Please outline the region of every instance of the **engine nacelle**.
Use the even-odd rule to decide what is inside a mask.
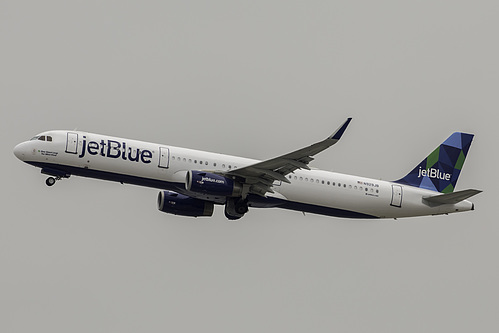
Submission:
[[[174,192],[170,191],[161,191],[158,195],[158,209],[163,212],[177,215],[194,217],[205,216],[209,217],[213,215],[214,207],[214,203],[194,198]]]
[[[216,174],[193,170],[190,170],[186,176],[186,188],[187,190],[199,193],[216,196],[225,196],[234,197],[241,196],[242,192],[242,185],[229,178]]]

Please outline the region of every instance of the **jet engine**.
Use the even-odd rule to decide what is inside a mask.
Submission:
[[[242,185],[232,179],[219,175],[211,173],[193,170],[187,172],[185,184],[187,190],[208,195],[218,196],[235,197],[241,196],[242,192]]]
[[[161,191],[158,195],[158,209],[163,212],[177,215],[193,217],[206,216],[210,217],[213,215],[214,207],[214,203],[194,198],[174,192],[170,191]]]

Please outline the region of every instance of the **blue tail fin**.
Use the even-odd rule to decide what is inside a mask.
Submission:
[[[472,142],[474,135],[459,132],[455,132],[429,155],[407,175],[403,178],[395,182],[435,191],[443,193],[449,193],[453,192],[464,163],[466,157]]]

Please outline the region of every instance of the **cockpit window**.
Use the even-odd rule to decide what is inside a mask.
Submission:
[[[41,136],[37,136],[33,137],[30,141],[36,141],[34,140],[45,141],[52,142],[52,138],[51,136],[47,136],[43,135]]]

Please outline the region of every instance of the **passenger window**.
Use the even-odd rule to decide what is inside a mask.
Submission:
[[[330,181],[327,181],[327,185],[330,185]]]

